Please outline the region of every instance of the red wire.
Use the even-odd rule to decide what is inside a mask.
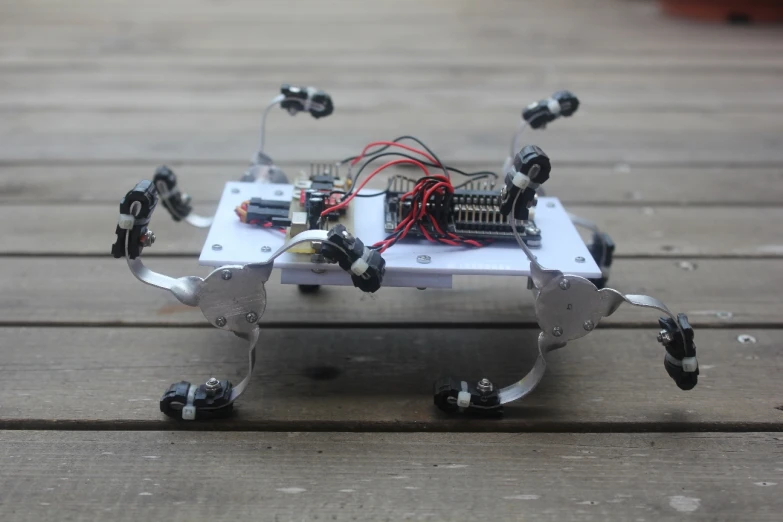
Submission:
[[[393,165],[406,163],[407,164],[413,164],[417,166],[424,172],[425,176],[430,177],[430,174],[425,165],[416,160],[408,159],[398,159],[389,162],[379,167],[369,174],[361,184],[356,188],[352,194],[338,204],[325,210],[321,214],[321,218],[329,213],[345,207],[362,189],[376,174]]]
[[[376,142],[373,142],[365,146],[360,155],[355,158],[351,161],[351,165],[354,165],[360,161],[366,154],[368,149],[375,146],[382,145],[401,148],[418,154],[427,158],[430,162],[441,166],[440,162],[427,153],[419,149],[403,144],[397,142],[383,141]]]

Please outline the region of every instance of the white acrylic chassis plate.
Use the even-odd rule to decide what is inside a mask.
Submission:
[[[450,288],[453,275],[491,275],[526,276],[530,275],[529,264],[524,253],[515,242],[500,241],[482,248],[464,248],[432,243],[425,240],[406,239],[396,244],[383,254],[386,264],[383,286]],[[201,265],[217,267],[230,264],[242,265],[264,261],[285,242],[285,235],[278,231],[240,223],[233,209],[242,202],[255,197],[274,200],[291,201],[294,186],[243,182],[228,182],[225,187],[214,219],[199,259]],[[557,198],[540,198],[535,213],[535,223],[541,230],[542,246],[533,250],[542,266],[589,278],[601,277],[600,270]],[[281,281],[286,284],[352,285],[349,275],[336,265],[312,264],[309,255],[285,253],[275,260],[275,268],[282,268]],[[354,207],[354,234],[368,246],[385,238],[383,197],[373,198],[355,198],[351,203]],[[429,256],[431,261],[425,265],[416,260],[421,255]],[[263,247],[269,247],[271,252],[262,252]],[[322,274],[313,272],[314,267]]]

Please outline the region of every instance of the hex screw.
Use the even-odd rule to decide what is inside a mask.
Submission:
[[[585,262],[585,258],[581,256],[579,256],[575,258],[575,261],[578,263],[583,263]]]
[[[220,316],[216,318],[215,322],[217,326],[222,328],[222,327],[226,326],[227,322],[225,317],[221,316]]]
[[[419,255],[416,259],[418,263],[423,264],[429,264],[431,261],[431,257],[427,255]]]
[[[272,251],[270,250],[272,250],[270,246],[266,245],[261,247],[261,252],[267,253]]]
[[[489,379],[486,378],[482,378],[477,384],[477,389],[482,392],[485,393],[490,392],[492,391],[494,387],[492,383]]]
[[[206,390],[209,395],[213,395],[218,392],[221,388],[221,383],[217,378],[211,377],[206,381],[205,386]]]
[[[212,248],[213,251],[221,251],[223,247],[219,244],[213,244],[211,248]]]
[[[241,191],[237,188],[232,188],[230,193],[237,194]]]
[[[274,195],[279,196],[281,196],[285,193],[281,190],[276,190],[274,193]]]
[[[232,272],[228,269],[226,269],[221,272],[221,278],[226,281],[231,279],[232,277]]]
[[[570,282],[568,279],[564,278],[559,283],[559,287],[563,290],[568,290],[570,287]]]
[[[553,208],[555,207],[555,203],[552,202],[548,202],[546,206],[549,208]]]
[[[557,326],[553,328],[552,332],[553,336],[558,337],[562,336],[563,332],[563,330],[561,327]]]
[[[746,334],[742,334],[737,337],[738,342],[742,344],[753,344],[757,342],[756,338],[750,335]]]
[[[254,312],[252,311],[247,313],[245,317],[247,322],[252,324],[257,322],[258,319],[258,315]]]
[[[593,330],[595,326],[593,322],[590,320],[588,320],[584,322],[583,325],[584,330],[588,331],[592,331]]]

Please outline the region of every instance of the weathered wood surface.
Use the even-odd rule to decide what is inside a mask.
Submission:
[[[764,207],[751,210],[740,207],[732,210],[722,207],[691,207],[679,208],[647,206],[643,207],[616,207],[569,205],[568,211],[593,221],[603,230],[608,231],[616,244],[616,257],[653,256],[657,257],[708,256],[770,257],[783,255],[783,229],[773,226],[783,220],[783,207]],[[118,212],[118,204],[75,205],[58,203],[45,205],[29,205],[24,207],[24,219],[19,219],[20,207],[16,205],[3,205],[0,209],[0,222],[15,223],[4,231],[0,254],[91,255],[102,256],[110,253]],[[206,237],[206,231],[175,222],[159,207],[150,226],[156,233],[158,240],[153,247],[145,250],[144,256],[177,255],[199,255]],[[118,199],[137,183],[136,179],[117,188]],[[197,213],[214,214],[215,204],[198,205]]]
[[[168,3],[33,0],[0,4],[0,268],[0,425],[20,431],[0,432],[0,520],[97,519],[427,519],[637,520],[779,520],[783,462],[779,433],[783,431],[781,285],[783,166],[783,33],[777,28],[711,26],[660,17],[653,1],[594,0],[330,2],[172,0]],[[623,308],[590,335],[549,356],[549,372],[536,392],[496,422],[442,417],[431,404],[430,381],[445,373],[509,381],[529,369],[536,332],[530,294],[497,278],[457,278],[454,291],[385,289],[375,297],[336,287],[306,297],[272,279],[255,381],[228,422],[184,425],[167,420],[156,409],[161,390],[173,381],[220,375],[238,381],[246,366],[243,342],[206,326],[201,313],[135,281],[120,262],[108,258],[119,197],[160,163],[177,164],[182,186],[205,213],[213,208],[223,182],[237,177],[256,144],[259,112],[282,82],[313,83],[331,92],[338,108],[324,121],[275,113],[269,122],[268,151],[289,170],[354,154],[365,142],[411,132],[426,140],[446,162],[477,169],[500,167],[522,106],[561,88],[574,89],[584,104],[576,116],[524,137],[547,150],[556,169],[547,187],[574,211],[600,223],[619,244],[611,282],[622,291],[655,294],[697,324],[701,382],[693,392],[680,392],[665,373],[652,313]],[[199,250],[205,234],[175,224],[160,210],[153,227],[161,240],[150,251],[149,265],[175,275],[205,273],[190,256]],[[407,434],[305,433],[300,430],[558,431],[562,434]],[[575,435],[568,431],[693,432]],[[233,433],[222,430],[296,430],[292,433]],[[185,428],[213,433],[133,431]]]
[[[783,507],[781,496],[783,447],[779,433],[734,434],[716,433],[684,434],[524,434],[516,435],[478,434],[192,433],[152,432],[148,433],[32,432],[0,432],[0,485],[5,493],[0,508],[3,520],[169,520],[173,522],[197,520],[470,520],[483,513],[497,520],[530,519],[552,521],[613,520],[778,521]]]
[[[556,161],[554,174],[546,184],[548,194],[559,197],[565,204],[627,206],[714,206],[728,210],[734,216],[746,209],[734,209],[735,206],[778,206],[783,199],[783,166],[764,168],[728,166],[706,167],[639,167],[621,163],[599,167],[561,166]],[[151,178],[157,164],[150,162],[138,165],[92,164],[12,165],[3,167],[4,176],[0,178],[0,202],[4,204],[56,203],[63,204],[105,203],[114,204],[138,180]],[[248,164],[237,161],[232,163],[172,165],[178,176],[181,189],[191,195],[196,206],[217,202],[224,182],[237,180]],[[501,160],[494,163],[462,163],[456,166],[468,172],[483,170],[499,171]],[[292,181],[302,171],[309,172],[309,164],[297,163],[282,165]],[[369,187],[384,188],[388,178],[384,170],[371,181]],[[164,215],[155,217],[156,221],[168,219]],[[463,181],[460,176],[455,175],[455,180]],[[675,214],[679,210],[667,210]]]
[[[699,386],[687,393],[678,389],[663,368],[664,351],[655,340],[655,329],[602,329],[547,356],[549,371],[539,387],[525,400],[508,406],[503,420],[445,417],[432,404],[432,382],[446,374],[475,380],[489,375],[501,386],[518,380],[533,366],[538,329],[372,328],[285,328],[265,329],[260,340],[254,382],[239,402],[234,418],[210,424],[183,423],[164,418],[156,406],[164,389],[174,381],[202,381],[212,375],[238,382],[247,370],[246,343],[224,331],[182,328],[10,328],[0,329],[4,340],[2,378],[4,392],[0,410],[0,426],[26,428],[44,427],[167,428],[278,430],[346,429],[351,430],[591,431],[688,430],[783,430],[783,395],[775,385],[783,359],[783,331],[756,329],[700,329],[697,334],[701,368]],[[754,343],[740,343],[739,335],[752,335]]]
[[[0,325],[33,325],[39,324],[208,326],[200,310],[182,305],[170,293],[141,284],[129,272],[124,261],[107,256],[98,258],[0,258],[0,271],[8,276],[0,279]],[[358,326],[372,324],[507,326],[535,324],[532,294],[525,287],[525,279],[502,277],[454,277],[454,289],[430,289],[423,291],[407,288],[385,288],[374,294],[364,294],[352,287],[324,287],[316,295],[301,295],[296,286],[279,284],[279,272],[275,272],[266,287],[268,305],[262,320],[265,324],[290,327],[334,323]],[[779,325],[782,312],[778,282],[783,280],[783,264],[778,260],[716,260],[624,259],[616,261],[611,273],[610,285],[626,293],[644,293],[657,296],[675,311],[687,313],[696,326],[716,325],[729,326]],[[194,258],[151,258],[147,263],[150,268],[175,277],[189,275],[206,276],[210,269],[198,266]],[[601,324],[606,325],[655,327],[658,315],[654,312],[625,305]]]

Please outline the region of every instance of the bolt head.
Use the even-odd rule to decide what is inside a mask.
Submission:
[[[562,336],[563,332],[563,330],[561,327],[557,326],[553,328],[552,333],[553,336],[558,337]]]
[[[275,196],[281,196],[285,193],[281,190],[276,190],[274,193]]]
[[[559,287],[563,290],[567,290],[569,289],[571,285],[569,280],[565,278],[559,282]]]
[[[215,322],[218,327],[222,327],[221,328],[226,326],[227,322],[226,318],[222,316],[216,318]]]
[[[245,317],[247,322],[253,324],[251,323],[256,323],[258,320],[258,316],[254,311],[253,313],[252,311],[247,313]]]
[[[487,393],[493,391],[494,386],[490,380],[486,378],[482,378],[477,384],[477,389],[483,393]]]
[[[421,264],[429,264],[431,261],[431,257],[427,255],[421,255],[417,256],[417,262]]]
[[[213,395],[218,392],[219,392],[222,386],[220,382],[217,378],[211,377],[206,381],[205,386],[206,390],[208,394]]]
[[[267,253],[272,251],[270,250],[272,250],[270,246],[266,245],[261,247],[261,252]]]
[[[756,338],[750,335],[746,334],[742,334],[737,337],[738,342],[742,344],[753,344],[757,342]]]
[[[224,280],[229,280],[232,278],[232,274],[231,270],[227,269],[226,269],[221,272],[221,278]]]
[[[673,338],[672,334],[669,332],[665,330],[661,330],[658,334],[657,339],[659,343],[664,344],[668,344],[672,342]]]
[[[581,256],[579,256],[575,258],[575,261],[578,263],[583,263],[585,262],[585,258]]]
[[[593,330],[595,326],[593,322],[590,320],[588,320],[584,322],[583,325],[584,330],[588,331],[592,331]]]
[[[241,191],[237,188],[232,188],[230,193],[237,194]]]
[[[223,247],[219,244],[213,244],[211,248],[212,248],[213,251],[221,251]]]
[[[553,208],[555,207],[555,203],[552,202],[548,202],[546,206],[549,208]]]

